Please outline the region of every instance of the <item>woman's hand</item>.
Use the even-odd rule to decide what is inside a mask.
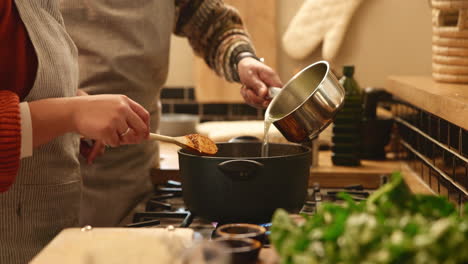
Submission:
[[[85,96],[75,97],[75,104],[73,115],[73,121],[75,130],[86,138],[102,141],[103,144],[115,147],[124,144],[133,144],[138,143],[147,138],[149,134],[149,113],[143,107],[127,97],[123,95],[95,95],[91,96]]]
[[[80,144],[80,153],[86,160],[88,164],[92,164],[95,159],[99,156],[103,155],[105,151],[106,147],[106,146],[102,140],[91,140],[83,138],[82,137]],[[85,91],[81,89],[78,89],[77,94],[77,96],[89,96],[89,94]]]
[[[238,72],[240,80],[243,85],[241,88],[241,94],[248,105],[258,108],[266,108],[271,100],[268,95],[268,87],[283,87],[282,83],[279,77],[275,71],[261,62],[251,57],[245,57],[238,64]]]
[[[81,96],[62,98],[50,98],[29,102],[33,132],[33,146],[36,147],[48,142],[53,139],[69,132],[76,132],[89,139],[100,141],[106,145],[115,146],[138,143],[149,136],[149,113],[141,106],[124,95],[92,95],[90,96]]]

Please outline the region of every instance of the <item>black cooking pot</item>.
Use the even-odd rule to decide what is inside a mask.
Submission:
[[[182,187],[183,199],[188,209],[197,216],[213,221],[223,223],[243,222],[256,223],[265,223],[270,221],[273,213],[278,208],[283,208],[291,212],[298,212],[302,207],[306,197],[311,161],[311,152],[310,148],[296,144],[285,144],[269,143],[269,157],[261,157],[261,142],[245,142],[243,143],[221,143],[217,144],[219,150],[215,156],[200,156],[183,149],[178,151],[180,173],[183,183]]]

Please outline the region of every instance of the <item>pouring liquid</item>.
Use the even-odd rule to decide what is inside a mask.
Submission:
[[[270,114],[270,107],[274,100],[273,100],[269,107],[267,109],[265,113],[264,122],[264,134],[262,147],[261,152],[261,157],[268,157],[269,155],[269,130],[271,126],[271,124],[275,122],[276,121],[281,119],[281,117],[276,116],[276,117]],[[280,93],[281,89],[282,88],[274,87],[270,87],[268,91],[269,91],[269,95],[271,98],[276,97]]]
[[[268,157],[269,155],[269,133],[268,133],[272,123],[278,119],[273,118],[268,115],[268,113],[265,114],[264,127],[264,134],[262,147],[261,152],[261,157]]]

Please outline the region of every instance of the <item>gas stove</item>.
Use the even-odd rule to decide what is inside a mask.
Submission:
[[[169,227],[169,226],[186,228],[189,227],[194,230],[197,235],[200,235],[204,238],[210,238],[218,223],[211,222],[195,216],[185,206],[182,197],[182,185],[180,182],[169,180],[164,184],[154,186],[154,192],[144,203],[143,208],[134,213],[132,223],[125,226],[128,227]]]
[[[167,227],[171,226],[176,227],[190,228],[194,230],[196,235],[208,240],[211,239],[218,223],[208,221],[197,216],[190,212],[185,206],[182,197],[182,183],[170,180],[165,183],[155,186],[153,194],[143,202],[133,215],[132,223],[126,225],[133,228],[140,227]],[[313,215],[322,202],[342,203],[343,201],[337,194],[341,192],[346,192],[356,201],[361,201],[366,200],[369,195],[375,191],[375,189],[366,189],[360,184],[345,186],[342,188],[321,188],[319,184],[315,183],[308,190],[307,198],[299,214]],[[272,223],[255,223],[262,225],[268,230]],[[388,177],[387,175],[383,175],[381,179],[381,184],[385,183]]]

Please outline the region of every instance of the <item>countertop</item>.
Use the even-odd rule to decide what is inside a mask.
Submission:
[[[390,76],[387,80],[385,88],[388,92],[424,110],[463,128],[468,130],[468,85],[440,83],[434,81],[431,76]]]
[[[257,264],[275,264],[279,263],[279,257],[275,250],[272,248],[262,248],[259,255],[259,262],[258,260]]]

